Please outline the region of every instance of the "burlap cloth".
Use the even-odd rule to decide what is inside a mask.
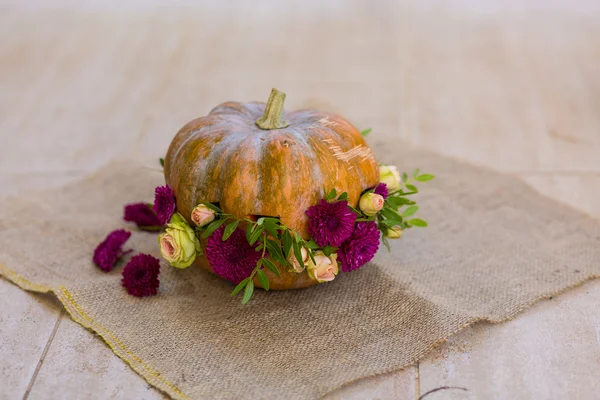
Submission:
[[[465,165],[431,154],[384,146],[376,149],[379,161],[394,163],[407,170],[416,166],[439,177],[421,188],[422,216],[430,221],[430,228],[406,232],[404,239],[393,242],[391,255],[382,248],[374,262],[358,271],[339,275],[334,282],[299,291],[257,293],[249,305],[240,305],[240,299],[229,297],[232,285],[196,268],[181,270],[162,265],[159,295],[141,299],[127,295],[120,284],[122,264],[108,274],[93,266],[91,259],[93,248],[113,229],[130,227],[121,220],[123,203],[152,199],[153,187],[164,182],[161,173],[129,163],[113,163],[89,178],[60,190],[23,196],[2,206],[0,222],[0,273],[26,290],[55,292],[74,320],[98,333],[116,353],[149,382],[174,398],[217,399],[316,398],[358,378],[404,368],[422,357],[436,344],[469,324],[483,320],[498,322],[507,320],[535,302],[600,275],[600,223],[538,194],[516,178]],[[158,256],[156,234],[135,232],[126,246]]]

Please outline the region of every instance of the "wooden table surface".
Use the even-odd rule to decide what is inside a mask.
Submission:
[[[82,177],[117,158],[127,157],[154,164],[180,126],[224,100],[265,100],[272,86],[288,92],[288,108],[314,106],[343,114],[361,128],[373,127],[371,140],[418,146],[514,175],[544,194],[600,218],[600,3],[596,1],[341,1],[177,1],[166,3],[158,0],[86,1],[2,1],[0,8],[0,200],[32,190],[56,187]],[[567,293],[533,306],[513,321],[497,325],[479,323],[459,333],[419,363],[399,372],[361,380],[329,395],[327,399],[417,399],[427,393],[426,399],[598,399],[600,391],[600,282],[592,281]],[[51,296],[31,295],[0,278],[0,399],[131,399],[155,399],[163,397],[117,358],[101,340],[70,320]]]

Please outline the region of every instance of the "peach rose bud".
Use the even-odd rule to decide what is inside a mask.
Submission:
[[[372,193],[366,193],[362,195],[359,202],[359,206],[361,210],[365,215],[370,216],[374,216],[383,208],[385,200],[381,195],[377,194],[370,192]]]
[[[321,250],[315,252],[314,256],[316,264],[309,260],[308,267],[308,273],[311,278],[318,281],[319,283],[331,281],[335,278],[339,271],[337,260],[337,254],[331,254],[328,258]]]
[[[215,211],[203,204],[199,204],[193,209],[191,214],[191,218],[194,223],[195,224],[200,227],[204,226],[212,222],[215,218]]]
[[[380,168],[380,182],[385,183],[390,192],[400,189],[401,177],[399,172],[396,166],[390,165],[382,165],[378,168]]]
[[[295,256],[296,255],[292,252],[288,258],[289,262],[291,263],[293,268],[295,272],[300,273],[304,271],[306,267],[307,262],[309,258],[308,251],[303,246],[301,249],[301,254],[303,262],[302,266],[300,264]]]
[[[402,231],[400,227],[396,225],[397,226],[387,228],[387,230],[385,234],[386,237],[392,239],[401,238],[402,234]]]

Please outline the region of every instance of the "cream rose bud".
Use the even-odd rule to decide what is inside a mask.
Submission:
[[[362,195],[359,202],[359,206],[361,210],[365,215],[370,216],[374,216],[383,208],[385,201],[381,195],[370,192],[371,193],[366,193]]]
[[[301,254],[303,262],[301,266],[300,264],[295,256],[296,255],[292,252],[288,258],[289,261],[292,265],[295,272],[299,273],[303,272],[306,267],[307,262],[309,258],[308,251],[303,246],[301,249]]]
[[[380,182],[385,183],[390,192],[400,189],[401,177],[399,172],[396,166],[388,165],[382,165],[378,168],[380,168]]]
[[[402,234],[402,231],[400,227],[396,225],[396,226],[388,228],[385,234],[386,237],[392,239],[401,238]]]
[[[192,210],[191,217],[192,222],[200,227],[204,226],[212,222],[215,218],[215,211],[203,204],[199,204]]]
[[[162,256],[173,266],[179,268],[188,268],[194,261],[197,254],[202,254],[202,249],[193,229],[188,224],[181,214],[175,213],[168,224],[165,233],[159,235],[158,240]]]
[[[315,263],[310,260],[308,261],[307,270],[308,274],[312,279],[316,280],[321,283],[322,282],[332,281],[339,272],[337,261],[337,254],[332,254],[328,257],[321,251],[319,250],[314,253]]]

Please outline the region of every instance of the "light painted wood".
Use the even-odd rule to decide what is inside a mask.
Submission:
[[[60,399],[68,400],[91,399],[130,399],[151,400],[166,399],[163,395],[148,385],[144,380],[113,354],[109,347],[92,334],[68,318],[61,319],[61,321],[43,366],[40,370],[28,398],[32,400],[40,399]]]
[[[418,389],[418,381],[415,380],[418,373],[416,367],[412,366],[402,371],[399,371],[361,380],[357,382],[350,384],[324,397],[323,400],[380,400],[384,399],[403,400],[414,400]]]
[[[14,399],[22,397],[31,381],[56,324],[59,314],[59,308],[58,301],[49,296],[35,296],[0,278],[0,399]]]
[[[600,3],[592,1],[399,1],[209,1],[200,3],[187,0],[170,7],[157,0],[103,1],[0,1],[0,192],[0,197],[64,184],[122,156],[137,158],[151,165],[162,154],[179,126],[225,100],[265,100],[272,86],[288,92],[288,108],[307,106],[323,108],[348,116],[359,128],[373,127],[371,140],[401,140],[458,158],[514,174],[541,192],[600,218],[600,73]],[[479,324],[462,332],[415,368],[358,381],[331,394],[329,399],[415,399],[430,390],[445,385],[466,386],[470,391],[442,390],[426,398],[594,398],[599,369],[600,323],[592,311],[599,301],[598,282],[592,282],[568,294],[540,304],[506,325]],[[30,398],[159,398],[94,335],[62,317],[53,340],[49,340],[58,319],[58,307],[25,293],[5,281],[0,281],[0,383],[0,398],[20,398],[32,382]],[[45,347],[48,351],[34,380],[32,376]],[[210,55],[215,46],[222,50],[219,56]]]

